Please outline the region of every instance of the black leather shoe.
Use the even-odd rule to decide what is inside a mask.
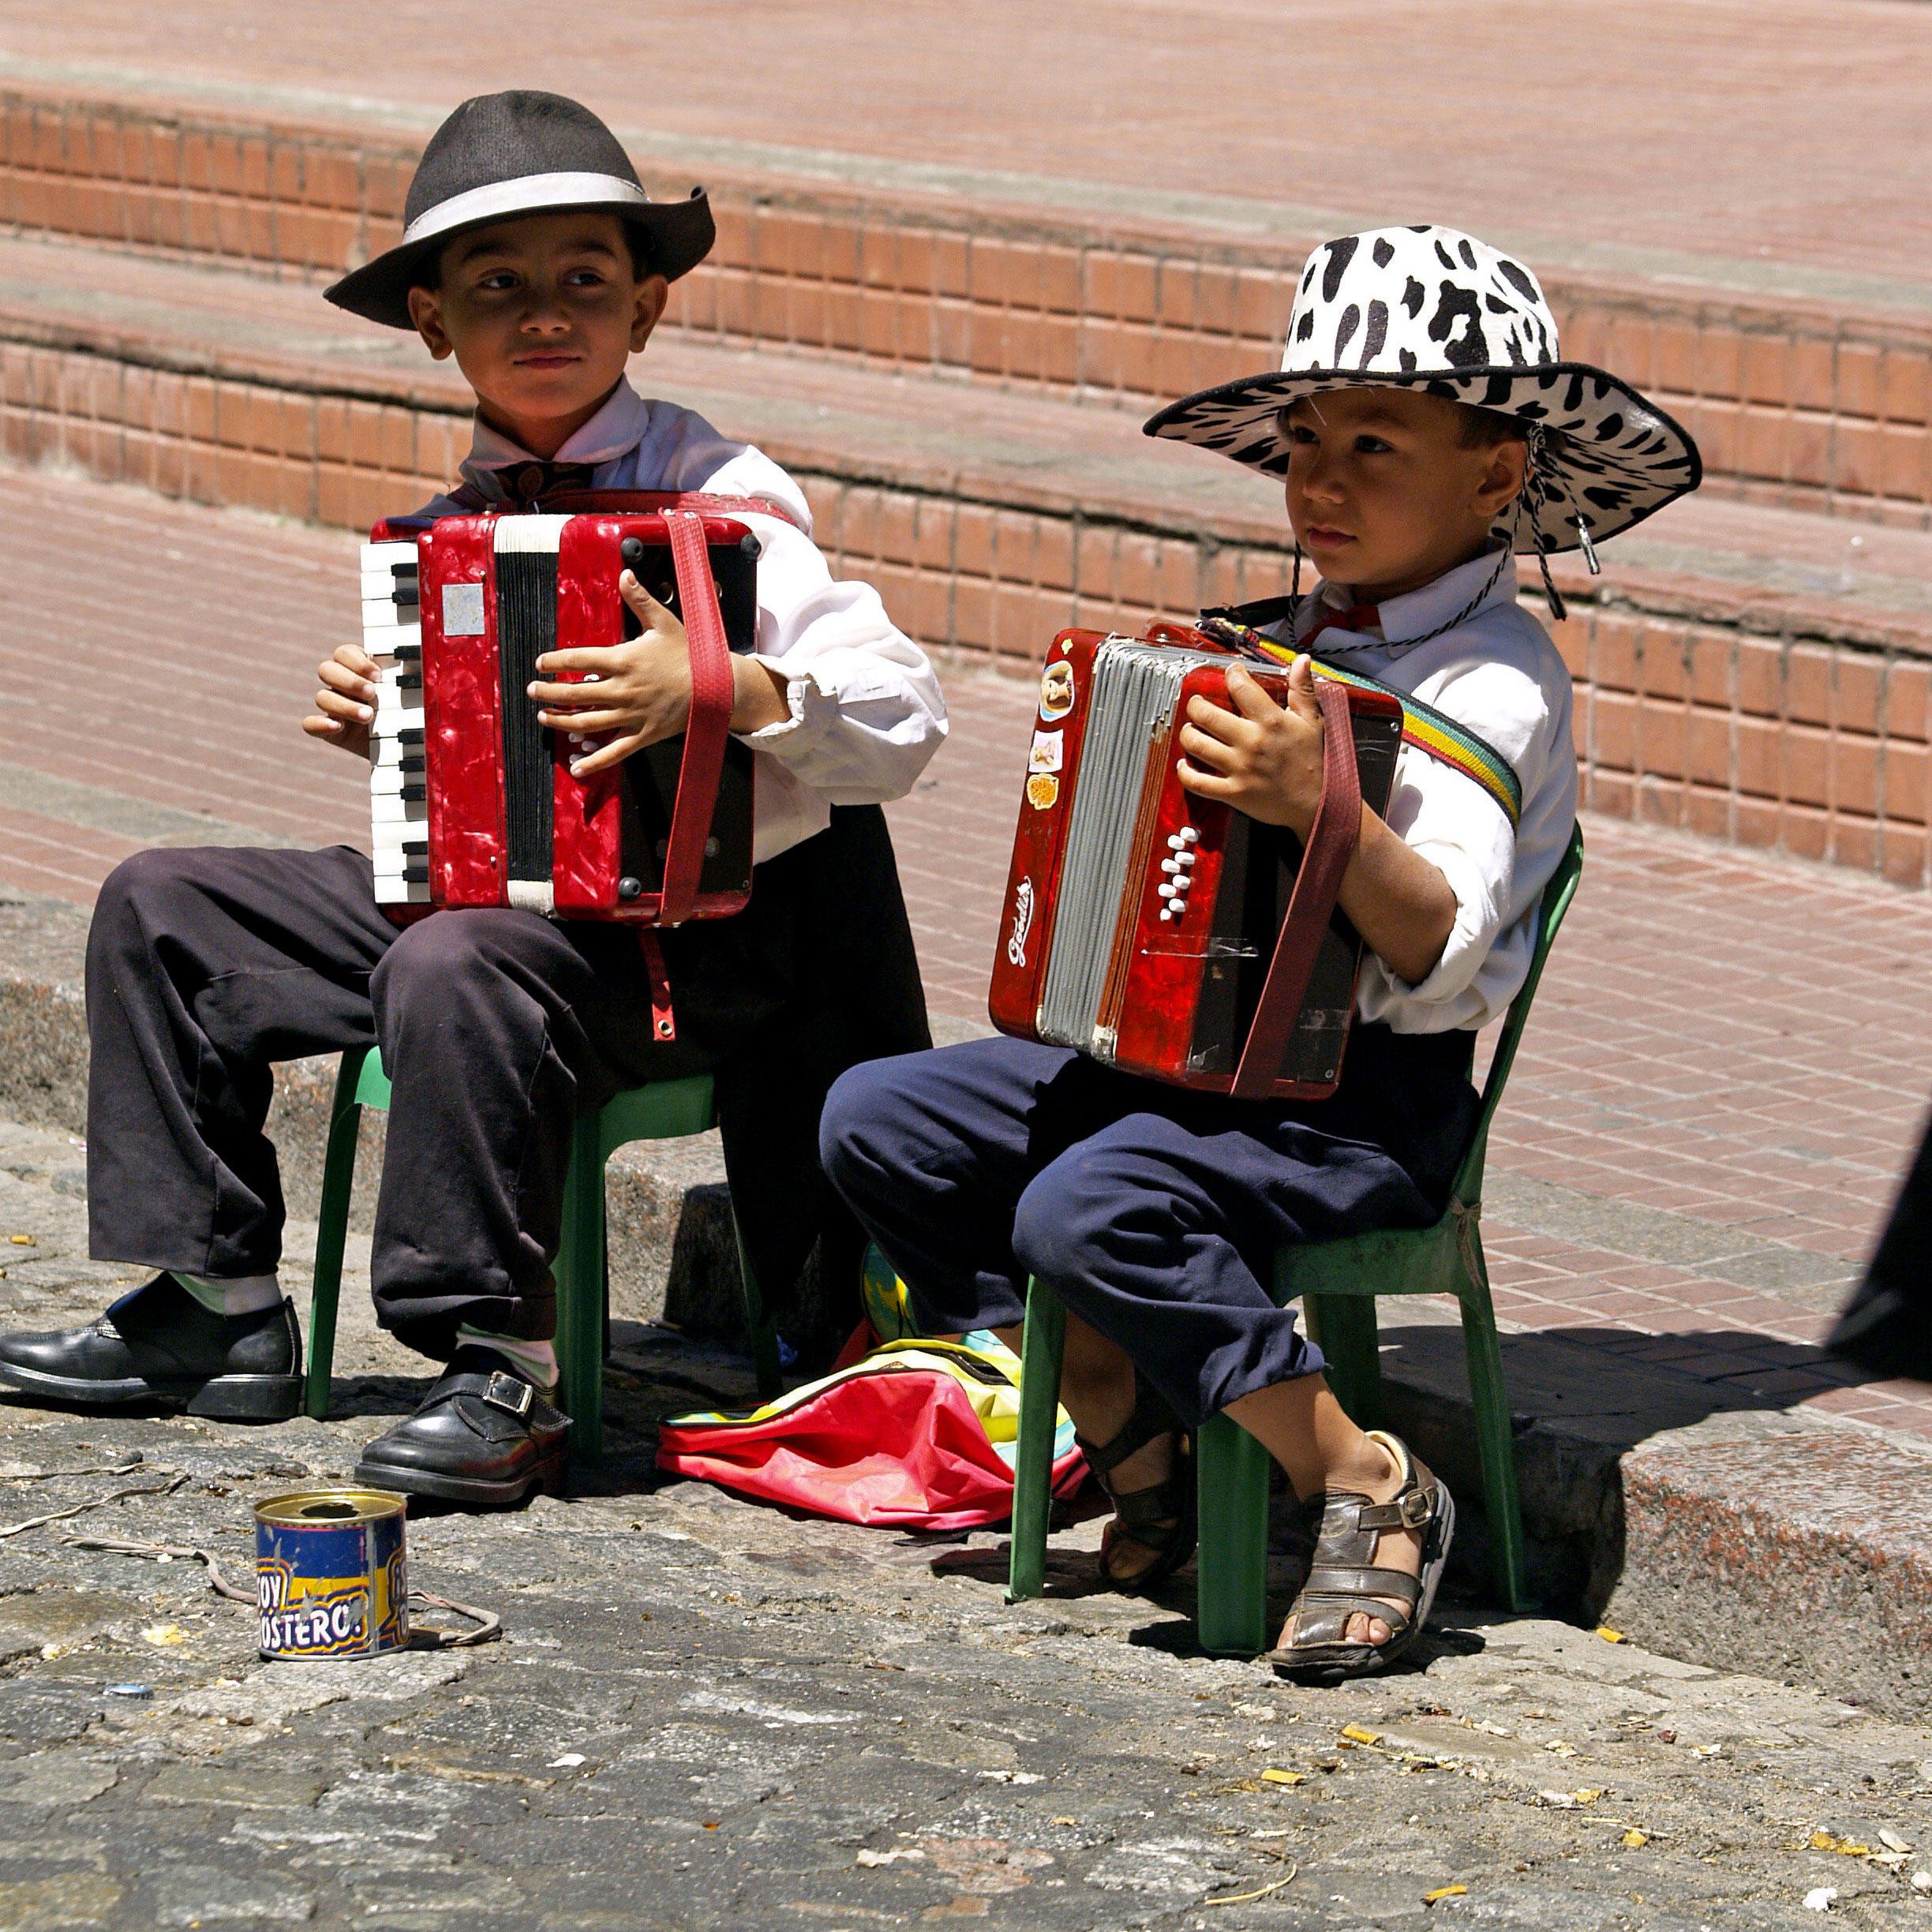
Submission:
[[[467,1345],[460,1348],[413,1416],[366,1447],[354,1473],[358,1483],[484,1507],[513,1506],[532,1492],[556,1492],[564,1486],[568,1455],[569,1417],[551,1405],[500,1355],[482,1346]]]
[[[232,1317],[211,1312],[165,1272],[118,1300],[95,1322],[79,1329],[0,1337],[0,1380],[36,1396],[95,1409],[157,1402],[213,1419],[271,1421],[290,1419],[301,1409],[304,1387],[300,1331],[293,1305],[286,1299],[276,1308]]]

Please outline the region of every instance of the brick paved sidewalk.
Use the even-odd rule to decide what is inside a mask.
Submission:
[[[1867,1384],[1823,1361],[1814,1345],[1878,1225],[1932,1085],[1932,902],[1859,876],[1593,818],[1583,893],[1554,959],[1499,1126],[1487,1236],[1504,1318],[1791,1403],[1932,1438],[1932,1398],[1919,1387]],[[0,886],[87,902],[108,868],[141,845],[205,840],[359,841],[365,832],[358,768],[296,733],[327,623],[354,629],[350,539],[254,515],[194,509],[135,491],[17,470],[0,472]],[[1030,682],[958,669],[949,676],[953,739],[893,820],[934,1009],[981,1020],[1032,700]]]
[[[1923,309],[1931,295],[1923,105],[1932,77],[1932,12],[1878,0],[1636,0],[1573,14],[1425,0],[1376,8],[1257,8],[1243,0],[1144,0],[1127,8],[1043,9],[1018,0],[921,11],[805,0],[773,13],[634,3],[564,32],[532,36],[525,18],[462,0],[436,7],[352,0],[264,15],[250,0],[184,0],[132,13],[115,0],[76,0],[56,9],[12,0],[0,7],[0,80],[421,128],[465,95],[496,87],[547,86],[581,95],[659,158],[687,155],[693,174],[736,159],[776,174],[874,179],[1062,209],[1166,207],[1206,224],[1331,232],[1368,220],[1447,219],[1515,244],[1548,265]]]

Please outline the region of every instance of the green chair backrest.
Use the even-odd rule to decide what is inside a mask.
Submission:
[[[1476,1129],[1452,1190],[1455,1200],[1468,1208],[1480,1204],[1488,1136],[1550,949],[1575,893],[1583,863],[1584,837],[1580,824],[1574,827],[1571,841],[1539,903],[1537,938],[1526,979],[1511,1004],[1486,1076]]]

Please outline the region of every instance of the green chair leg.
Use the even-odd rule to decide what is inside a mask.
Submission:
[[[782,1392],[784,1385],[776,1330],[766,1315],[761,1290],[734,1210],[732,1215],[733,1235],[739,1265],[741,1294],[753,1355],[757,1389],[762,1402],[769,1402]]]
[[[305,1406],[310,1418],[325,1420],[329,1409],[333,1353],[343,1265],[361,1110],[357,1095],[368,1050],[352,1048],[342,1054],[332,1100],[320,1195],[314,1271],[312,1282],[305,1380]]]
[[[1029,1286],[1023,1340],[1020,1407],[1017,1441],[1007,1601],[1037,1597],[1043,1593],[1046,1549],[1051,1503],[1051,1478],[1066,1320],[1065,1305],[1051,1286],[1035,1279]]]
[[[1212,1655],[1253,1657],[1267,1648],[1266,1594],[1270,1457],[1260,1442],[1226,1414],[1217,1414],[1203,1425],[1196,1442],[1199,1548],[1197,1559],[1197,1631],[1202,1648]]]
[[[1303,1300],[1309,1335],[1327,1359],[1327,1380],[1343,1409],[1358,1427],[1366,1429],[1380,1427],[1381,1411],[1380,1358],[1375,1301],[1372,1296],[1307,1294]]]
[[[1477,1282],[1459,1297],[1468,1372],[1483,1475],[1494,1585],[1500,1600],[1513,1612],[1525,1612],[1534,1608],[1528,1595],[1526,1576],[1526,1546],[1516,1476],[1511,1410],[1504,1380],[1498,1335],[1489,1295],[1484,1286]]]
[[[593,1463],[602,1455],[601,1400],[604,1354],[604,1170],[600,1120],[593,1113],[579,1119],[574,1131],[573,1151],[564,1190],[558,1251],[552,1270],[556,1290],[561,1404],[572,1419],[572,1452]]]

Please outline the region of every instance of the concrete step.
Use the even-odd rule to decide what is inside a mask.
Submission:
[[[1577,680],[1586,803],[1597,809],[1847,864],[1912,884],[1932,876],[1927,743],[1932,713],[1932,534],[1702,495],[1664,512],[1607,549],[1602,578],[1565,560],[1558,581],[1574,608],[1556,633]],[[1275,487],[1205,453],[1145,440],[1133,416],[1051,395],[671,335],[653,345],[636,373],[646,388],[692,403],[731,432],[758,441],[802,478],[838,567],[874,581],[906,627],[930,644],[1024,668],[1065,623],[1121,625],[1284,589],[1290,563]],[[203,264],[62,241],[0,240],[0,443],[9,454],[197,500],[354,528],[421,500],[449,477],[467,440],[468,391],[408,339],[330,310],[309,288]]]
[[[1150,402],[1271,365],[1305,250],[1345,217],[1237,196],[1124,191],[1096,182],[683,137],[626,131],[653,193],[681,196],[702,166],[720,218],[717,249],[676,292],[667,326],[698,341],[786,347],[905,374],[946,373],[1144,411]],[[1569,355],[1609,364],[1653,393],[1696,434],[1715,489],[1738,497],[1925,529],[1932,524],[1932,329],[1918,284],[1817,270],[1570,247],[1551,243],[1539,261]],[[392,243],[425,126],[420,107],[311,94],[310,116],[166,96],[166,83],[119,96],[105,89],[16,88],[0,95],[0,224],[242,268],[302,283],[328,279]]]

